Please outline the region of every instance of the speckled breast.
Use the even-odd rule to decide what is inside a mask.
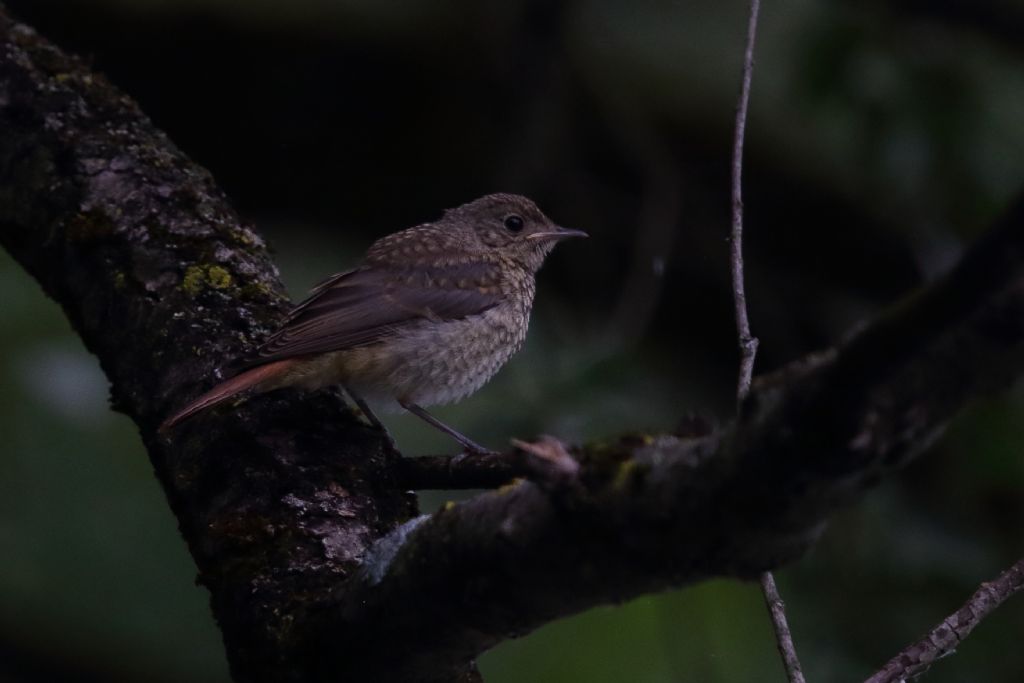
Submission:
[[[348,353],[344,363],[347,384],[385,409],[397,407],[393,404],[396,399],[427,406],[454,402],[477,391],[521,348],[527,333],[533,291],[532,287],[521,296],[510,297],[504,302],[475,316],[455,321],[424,321],[381,344],[361,350],[356,357]]]

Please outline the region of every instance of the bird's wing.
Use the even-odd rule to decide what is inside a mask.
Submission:
[[[336,351],[371,344],[408,325],[424,320],[456,320],[481,313],[498,304],[500,297],[497,266],[489,263],[469,263],[425,268],[366,267],[333,276],[313,289],[310,296],[293,310],[283,326],[264,343],[246,365],[253,365],[290,357]]]

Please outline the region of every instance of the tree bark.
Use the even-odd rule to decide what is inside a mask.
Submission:
[[[942,658],[954,653],[959,645],[982,620],[1009,598],[1024,588],[1024,558],[990,582],[983,583],[970,599],[955,612],[944,619],[925,636],[905,648],[888,662],[883,668],[867,679],[864,683],[901,683],[924,675],[932,665]]]
[[[63,308],[88,349],[97,355],[111,383],[112,405],[134,420],[199,570],[199,581],[211,591],[213,611],[223,633],[233,676],[240,681],[303,680],[302,667],[295,664],[300,627],[336,585],[356,573],[371,541],[416,513],[415,499],[389,485],[391,462],[380,435],[361,425],[336,394],[323,392],[310,396],[281,393],[182,426],[168,438],[156,435],[157,424],[184,401],[214,383],[218,365],[241,355],[279,320],[289,304],[261,237],[241,222],[207,172],[190,161],[122,93],[28,29],[0,15],[0,241]]]
[[[335,392],[278,392],[197,418],[164,438],[155,428],[170,411],[215,382],[219,365],[244,354],[279,321],[288,304],[264,243],[234,212],[207,172],[190,162],[128,99],[103,79],[0,11],[0,242],[61,306],[110,379],[113,406],[133,418],[206,586],[237,681],[476,681],[475,656],[502,640],[591,606],[719,576],[750,578],[799,557],[817,539],[829,515],[927,447],[957,410],[977,395],[1003,389],[1024,372],[1024,200],[1020,200],[948,277],[904,300],[838,347],[812,355],[757,381],[736,422],[709,436],[631,435],[575,448],[580,471],[572,478],[547,482],[522,481],[419,518],[414,497],[400,488],[401,468],[382,435],[363,425]]]

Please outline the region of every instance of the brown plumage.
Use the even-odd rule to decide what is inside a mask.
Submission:
[[[372,245],[362,263],[356,269],[332,276],[312,290],[309,297],[293,310],[283,325],[241,366],[244,370],[190,403],[163,422],[163,431],[203,410],[246,391],[263,392],[287,386],[298,386],[312,389],[339,383],[354,393],[391,408],[399,404],[452,436],[470,450],[484,450],[425,412],[421,406],[453,402],[479,389],[520,347],[525,338],[535,291],[535,275],[557,240],[586,234],[556,226],[526,197],[495,193],[446,212],[441,219],[385,236]]]

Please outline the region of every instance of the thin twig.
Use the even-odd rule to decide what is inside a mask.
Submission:
[[[760,0],[751,0],[744,58],[741,87],[737,106],[733,145],[731,188],[732,196],[731,270],[740,358],[740,364],[737,385],[737,410],[741,411],[743,402],[749,393],[759,340],[751,334],[746,301],[742,246],[743,224],[742,175],[743,150],[753,70],[753,60]],[[788,624],[783,603],[771,572],[764,572],[760,578],[762,590],[771,618],[779,651],[790,683],[804,683],[804,678]]]
[[[734,295],[735,314],[740,354],[740,368],[737,389],[737,398],[740,403],[746,398],[751,386],[753,367],[759,341],[751,335],[746,303],[742,246],[743,224],[742,169],[744,140],[753,69],[753,57],[760,0],[751,0],[741,87],[737,106],[733,145],[732,170],[732,223],[731,246],[732,283]]]
[[[771,616],[778,648],[783,661],[789,680],[794,683],[804,681],[802,668],[796,653],[785,612],[785,606],[779,593],[772,572],[763,572],[760,578],[762,591]]]
[[[925,673],[934,661],[953,653],[961,641],[986,617],[1006,600],[1024,587],[1024,559],[1021,559],[992,582],[984,583],[961,608],[946,618],[921,639],[907,647],[893,658],[880,670],[868,679],[865,683],[893,683],[905,681]]]

